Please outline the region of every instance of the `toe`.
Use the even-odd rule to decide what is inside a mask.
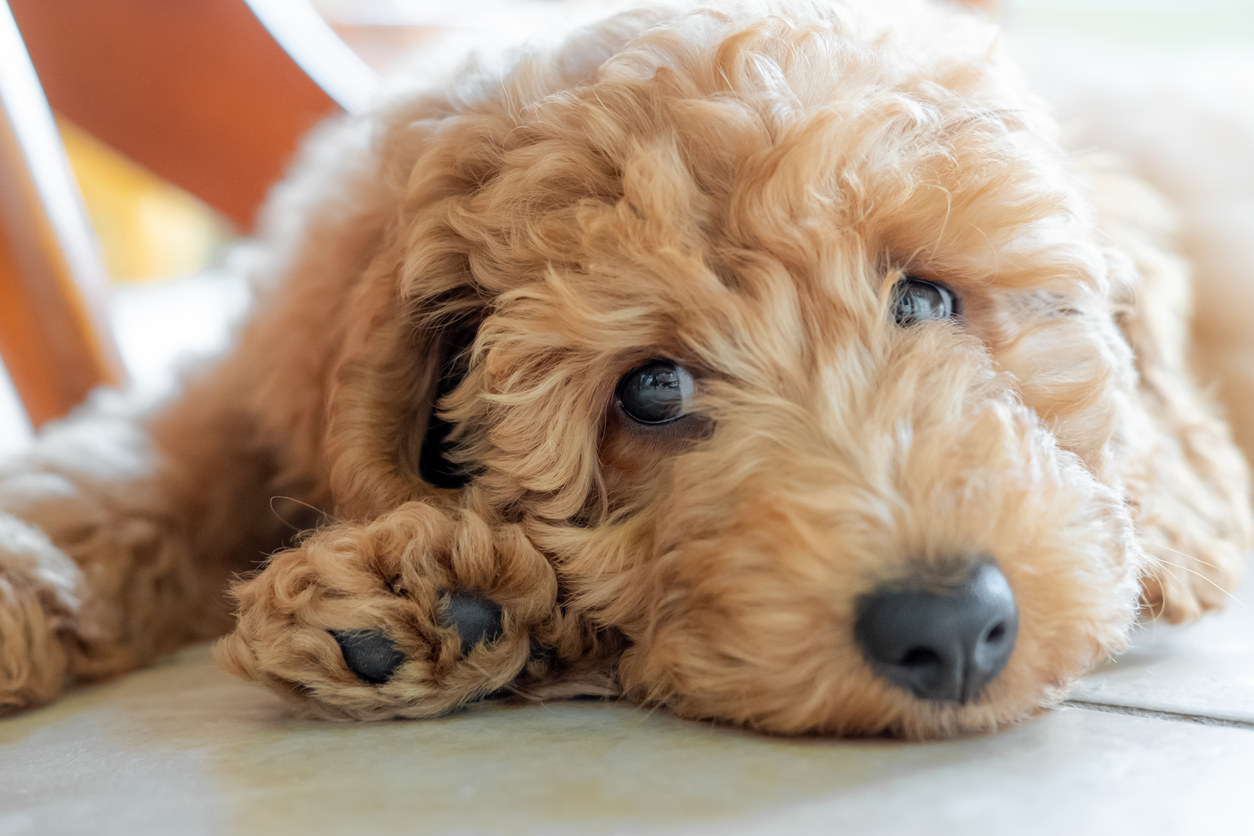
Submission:
[[[346,664],[353,673],[365,682],[372,684],[382,684],[388,681],[404,660],[404,656],[389,638],[381,632],[373,630],[340,630],[330,631],[339,645]]]
[[[440,626],[455,629],[461,640],[461,650],[463,655],[468,653],[478,644],[493,641],[500,637],[503,631],[501,607],[493,601],[479,594],[466,590],[455,590],[445,594],[445,605],[440,615]]]

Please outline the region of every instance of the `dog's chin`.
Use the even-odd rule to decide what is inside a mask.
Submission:
[[[1053,648],[1047,659],[1014,659],[994,682],[964,702],[920,698],[875,670],[853,647],[808,654],[798,651],[797,640],[776,646],[772,658],[751,659],[746,651],[748,642],[724,635],[720,643],[679,626],[659,632],[654,643],[634,646],[621,658],[620,679],[627,694],[647,704],[662,705],[682,717],[710,720],[777,735],[889,736],[917,741],[996,731],[1019,723],[1062,701],[1074,681],[1101,660],[1122,648],[1125,630],[1111,624],[1110,642],[1105,644],[1088,635],[1059,635],[1065,646]],[[774,643],[776,638],[755,642],[759,647]]]
[[[921,699],[880,674],[854,650],[827,653],[825,659],[804,658],[782,647],[776,657],[756,665],[743,654],[744,644],[738,643],[739,658],[709,655],[709,641],[676,629],[659,635],[654,645],[632,647],[621,660],[620,679],[627,694],[646,704],[662,705],[683,718],[716,721],[774,735],[887,736],[910,740],[937,739],[1002,730],[1030,718],[1063,700],[1073,682],[1097,662],[1122,648],[1122,630],[1107,646],[1085,636],[1073,636],[1070,658],[1053,653],[1047,664],[1013,661],[996,681],[966,702]]]

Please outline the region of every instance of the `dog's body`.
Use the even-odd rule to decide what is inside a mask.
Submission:
[[[315,714],[334,717],[434,716],[501,689],[532,697],[615,693],[768,731],[937,735],[1004,726],[1058,699],[1075,678],[1122,647],[1138,611],[1182,622],[1222,604],[1252,537],[1246,466],[1188,369],[1188,267],[1174,255],[1161,201],[1118,168],[1058,151],[1052,124],[998,55],[990,27],[971,14],[918,3],[859,2],[831,9],[630,13],[578,34],[555,54],[522,56],[506,75],[469,73],[441,91],[406,95],[322,132],[269,210],[269,229],[252,267],[260,300],[229,355],[187,380],[177,399],[137,417],[103,403],[52,430],[0,479],[0,709],[50,701],[69,682],[111,675],[230,626],[220,589],[273,550],[288,545],[234,591],[240,616],[218,657]],[[292,521],[302,506],[324,511],[313,532],[291,537]]]

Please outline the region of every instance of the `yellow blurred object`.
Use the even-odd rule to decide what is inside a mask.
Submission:
[[[112,279],[121,282],[141,282],[193,273],[204,269],[230,236],[229,227],[221,217],[192,196],[163,181],[62,119],[57,124]]]

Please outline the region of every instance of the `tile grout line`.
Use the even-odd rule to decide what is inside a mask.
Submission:
[[[1074,699],[1064,701],[1061,706],[1126,716],[1191,723],[1207,726],[1233,728],[1254,731],[1254,721],[1250,721],[1211,717],[1199,714],[1133,707],[1083,700]]]

